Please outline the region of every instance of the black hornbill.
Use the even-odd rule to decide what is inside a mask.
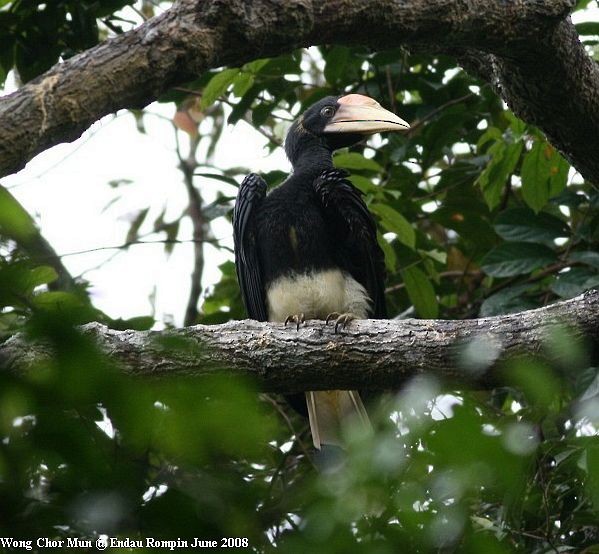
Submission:
[[[326,97],[313,105],[293,123],[287,135],[285,149],[294,171],[285,182],[266,195],[267,184],[260,176],[251,173],[244,180],[238,193],[233,216],[236,268],[244,304],[250,317],[260,321],[294,322],[298,327],[306,319],[336,319],[335,332],[355,318],[386,318],[384,291],[384,255],[377,242],[376,225],[358,190],[347,179],[348,173],[334,168],[332,158],[333,150],[359,143],[367,135],[383,131],[401,131],[410,128],[405,121],[383,108],[374,100],[362,95],[350,94],[342,97]],[[289,398],[291,404],[309,417],[314,446],[318,449],[323,445],[340,445],[340,422],[355,415],[365,425],[370,425],[358,391],[317,391]]]

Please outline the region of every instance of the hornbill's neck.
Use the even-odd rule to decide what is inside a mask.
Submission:
[[[307,177],[315,177],[325,170],[333,167],[332,156],[332,148],[323,137],[318,136],[304,129],[300,122],[295,122],[288,135],[285,145],[286,153],[293,167],[293,171],[295,175],[301,175]]]

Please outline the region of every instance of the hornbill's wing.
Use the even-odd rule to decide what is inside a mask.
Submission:
[[[347,180],[348,173],[342,169],[325,170],[314,182],[314,188],[324,208],[334,240],[338,240],[341,247],[338,263],[365,287],[373,303],[373,318],[386,318],[385,289],[385,270],[384,255],[377,241],[376,223],[367,208],[362,198],[362,193]]]
[[[239,189],[233,213],[233,226],[236,270],[243,301],[249,317],[259,321],[264,321],[268,319],[266,306],[264,286],[259,261],[255,230],[253,222],[257,209],[265,197],[267,185],[263,179],[255,174],[249,174],[243,181]]]

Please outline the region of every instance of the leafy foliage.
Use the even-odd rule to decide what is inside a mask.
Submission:
[[[275,547],[286,552],[539,552],[577,550],[596,551],[599,544],[599,453],[596,436],[599,422],[599,381],[587,347],[571,339],[567,329],[557,331],[540,358],[515,360],[503,367],[504,385],[486,394],[463,390],[428,377],[414,381],[379,407],[375,435],[357,436],[348,430],[348,452],[343,467],[331,475],[314,472],[305,422],[277,398],[257,394],[247,382],[197,381],[151,383],[122,376],[74,326],[97,319],[118,328],[151,326],[153,319],[111,320],[94,308],[85,294],[47,290],[57,274],[25,251],[23,235],[37,232],[29,217],[8,197],[0,196],[0,232],[3,238],[0,271],[0,331],[4,338],[19,330],[52,343],[56,355],[27,376],[0,372],[0,535],[18,537],[95,537],[102,533],[120,537],[189,538],[247,537],[252,551],[262,552]],[[377,220],[388,272],[388,299],[391,315],[455,319],[508,313],[541,306],[599,285],[599,193],[581,178],[536,129],[514,117],[488,87],[458,69],[449,57],[329,46],[209,72],[161,100],[176,102],[189,135],[209,142],[208,153],[217,147],[221,127],[248,120],[268,138],[271,151],[280,148],[288,122],[321,96],[351,92],[369,94],[413,124],[408,135],[377,138],[336,155],[334,163],[349,170]],[[24,79],[32,78],[59,58],[97,41],[97,17],[116,18],[111,13],[127,2],[48,2],[43,10],[37,2],[0,2],[0,63],[5,73],[15,65]],[[222,279],[206,293],[199,321],[211,324],[244,317],[232,261],[220,265]],[[192,180],[236,184],[246,169],[197,166]],[[474,342],[462,350],[464,369],[484,367],[491,345]],[[166,221],[162,212],[152,225],[152,233],[166,235],[169,252],[176,243],[182,218]],[[213,204],[200,206],[205,220],[229,217],[232,197],[222,193]],[[129,244],[139,239],[149,211],[141,205],[125,240]],[[263,176],[271,188],[282,182],[286,173],[276,170]],[[597,26],[578,27],[590,45]],[[189,344],[159,344],[172,355]],[[211,123],[207,130],[197,124],[204,119]],[[82,11],[81,19],[65,17]]]

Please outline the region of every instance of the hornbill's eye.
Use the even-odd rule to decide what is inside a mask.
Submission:
[[[320,112],[322,116],[328,118],[332,117],[335,113],[335,111],[334,107],[330,106],[325,106]]]

